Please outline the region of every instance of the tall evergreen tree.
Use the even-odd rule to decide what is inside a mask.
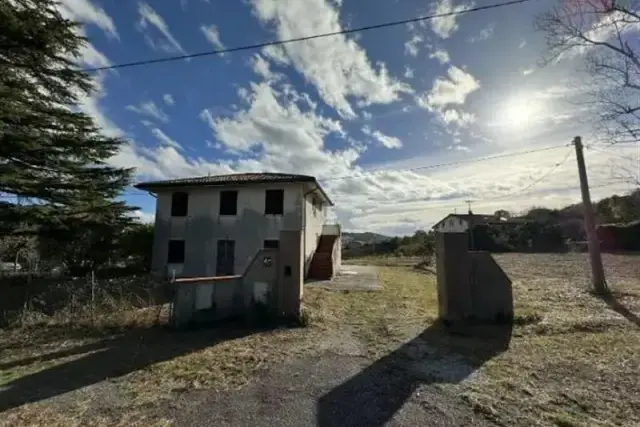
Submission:
[[[32,233],[71,239],[111,227],[118,227],[127,222],[127,214],[132,208],[114,198],[130,183],[132,170],[110,166],[107,161],[125,142],[121,139],[103,135],[92,119],[77,108],[81,96],[88,95],[93,89],[91,76],[80,70],[76,63],[85,40],[77,29],[77,24],[64,18],[60,13],[54,0],[1,0],[0,8],[0,194],[15,196],[0,203],[0,234]]]

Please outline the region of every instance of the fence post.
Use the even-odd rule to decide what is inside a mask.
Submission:
[[[95,274],[93,269],[92,268],[90,276],[91,284],[91,312],[92,326],[95,326]]]

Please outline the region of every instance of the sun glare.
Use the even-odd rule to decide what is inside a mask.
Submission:
[[[525,97],[520,97],[516,98],[513,98],[507,101],[497,117],[499,123],[506,128],[515,129],[526,127],[533,123],[538,118],[541,107],[538,102],[528,99]]]

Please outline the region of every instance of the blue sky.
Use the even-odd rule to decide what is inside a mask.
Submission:
[[[509,152],[569,143],[578,133],[588,140],[592,131],[575,103],[566,102],[580,98],[579,54],[541,70],[537,65],[544,48],[543,34],[533,31],[533,16],[552,7],[553,0],[539,1],[421,23],[255,50],[95,73],[97,92],[81,99],[80,108],[93,116],[106,133],[123,136],[129,143],[110,161],[118,166],[135,167],[137,180],[251,171],[278,171],[311,174],[323,178],[353,176],[322,183],[336,202],[335,214],[345,229],[402,233],[428,226],[455,209],[466,210],[465,199],[473,200],[474,211],[521,210],[536,205],[558,206],[579,200],[574,157],[559,167],[532,192],[516,193],[564,159],[569,147],[487,162],[468,163],[421,172],[407,169],[438,163],[447,163]],[[167,0],[159,1],[63,0],[61,8],[65,15],[84,24],[81,30],[90,40],[79,59],[84,66],[93,67],[290,38],[465,8],[474,3],[460,0],[400,0],[390,1],[332,0],[246,0]],[[629,189],[627,184],[602,187],[616,178],[613,170],[621,155],[638,156],[638,148],[632,146],[587,154],[595,197]],[[154,209],[154,199],[132,189],[125,198],[141,208],[140,217],[151,219]],[[476,0],[477,7],[491,2]]]

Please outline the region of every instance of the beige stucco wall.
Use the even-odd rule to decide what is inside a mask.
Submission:
[[[263,248],[264,240],[279,240],[280,230],[301,230],[303,226],[303,186],[299,183],[270,184],[232,187],[204,187],[177,189],[159,192],[157,196],[157,203],[152,268],[156,274],[171,275],[171,269],[176,269],[176,277],[213,276],[216,271],[217,241],[226,239],[235,241],[235,253],[234,274],[242,274],[258,251]],[[284,189],[284,215],[264,215],[266,189]],[[236,216],[219,216],[220,191],[233,190],[238,191],[237,212]],[[167,265],[168,243],[170,239],[185,239],[185,262],[181,265]],[[171,217],[171,199],[173,191],[185,191],[189,193],[188,212],[187,217]]]

